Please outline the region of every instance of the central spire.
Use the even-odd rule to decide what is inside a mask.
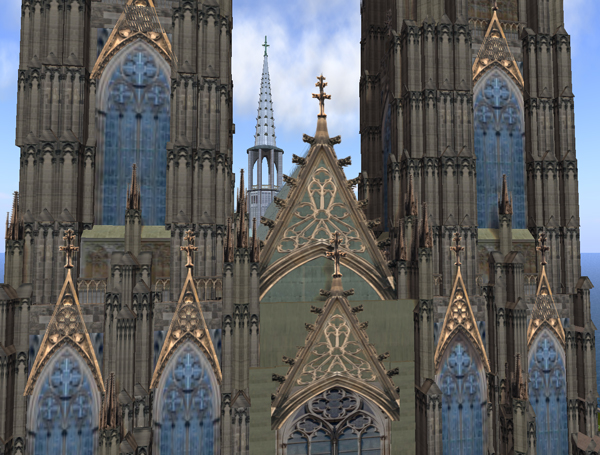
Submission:
[[[267,43],[267,38],[265,35],[265,43],[261,46],[265,47],[259,102],[255,140],[255,146],[259,146],[263,145],[276,147],[276,141],[274,121],[274,116],[268,62],[268,55],[267,50],[269,46]]]

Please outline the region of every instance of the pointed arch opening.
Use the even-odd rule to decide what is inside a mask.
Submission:
[[[485,366],[472,343],[466,335],[459,331],[452,338],[442,356],[436,376],[436,381],[442,392],[442,429],[443,455],[477,455],[483,453],[486,446],[487,384]]]
[[[191,341],[187,341],[179,347],[168,363],[162,374],[158,385],[154,403],[154,452],[160,454],[170,453],[175,446],[178,454],[185,455],[218,453],[220,434],[220,388],[212,367],[199,347]]]
[[[71,346],[66,345],[57,352],[48,363],[39,377],[29,402],[28,423],[29,451],[34,455],[58,454],[65,453],[76,455],[93,455],[97,453],[100,394],[92,373],[84,361]]]
[[[265,155],[261,160],[261,169],[262,179],[261,183],[263,187],[269,187],[269,180],[270,176],[269,167],[269,160]]]
[[[550,328],[546,327],[540,331],[530,344],[528,356],[528,382],[529,400],[536,417],[536,444],[538,453],[549,455],[556,455],[568,453],[568,421],[566,387],[565,353],[562,345]]]
[[[508,74],[497,66],[485,74],[476,84],[474,90],[474,122],[477,183],[478,228],[498,229],[499,225],[498,203],[502,188],[503,175],[507,176],[508,191],[513,200],[513,213],[512,220],[514,229],[526,229],[526,200],[524,143],[525,137],[523,99],[521,91]]]
[[[389,453],[390,420],[376,405],[361,395],[342,387],[332,387],[310,399],[289,418],[277,432],[278,447],[277,454],[288,455],[380,455]]]
[[[140,38],[119,51],[111,60],[102,74],[97,90],[97,127],[98,135],[96,168],[95,223],[105,225],[123,225],[125,221],[125,202],[132,164],[137,164],[142,196],[142,217],[144,225],[164,225],[166,209],[166,170],[167,164],[166,145],[170,138],[170,80],[171,70],[169,65],[157,50]]]

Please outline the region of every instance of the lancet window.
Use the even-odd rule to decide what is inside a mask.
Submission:
[[[383,455],[388,453],[384,445],[389,438],[385,438],[389,432],[389,422],[374,405],[360,395],[342,388],[332,388],[312,399],[298,410],[280,430],[281,440],[280,454],[295,455]]]
[[[210,454],[218,453],[217,449],[220,432],[220,393],[218,383],[211,366],[197,345],[187,342],[181,346],[170,360],[162,374],[155,403],[155,442],[158,454],[171,454],[174,448],[179,455]]]
[[[30,449],[33,455],[61,454],[92,455],[96,452],[100,398],[96,384],[89,369],[82,359],[72,348],[67,346],[58,351],[44,369],[39,378],[30,401],[29,424]]]
[[[484,435],[487,398],[484,366],[470,341],[461,334],[456,334],[445,352],[436,381],[442,391],[442,423],[443,455],[476,455],[484,452]]]
[[[568,453],[568,424],[566,387],[565,353],[561,345],[549,329],[543,329],[533,340],[529,349],[528,363],[529,371],[529,399],[536,416],[536,441],[537,451],[546,455],[555,455]]]
[[[164,59],[146,42],[139,40],[123,49],[110,61],[100,80],[97,96],[98,145],[96,205],[96,223],[107,225],[123,225],[125,221],[125,205],[127,188],[130,178],[132,164],[137,164],[142,196],[142,216],[144,225],[163,225],[165,221],[166,203],[166,145],[170,138],[170,68]]]
[[[477,180],[478,226],[482,228],[499,229],[498,202],[501,194],[503,175],[507,176],[508,190],[513,199],[513,229],[526,229],[526,202],[525,179],[523,98],[517,86],[505,72],[499,69],[493,69],[476,84],[474,92],[474,124]]]

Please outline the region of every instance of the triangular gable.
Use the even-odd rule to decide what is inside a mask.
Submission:
[[[110,60],[123,48],[128,44],[138,39],[142,39],[154,47],[167,62],[172,65],[176,63],[170,42],[160,23],[153,0],[128,0],[120,17],[97,60],[91,75],[91,79],[99,79]]]
[[[326,119],[319,118],[319,131],[326,131],[318,138],[305,138],[313,144],[306,157],[301,159],[302,163],[297,179],[293,180],[286,198],[281,204],[284,207],[279,210],[273,228],[267,236],[266,245],[261,254],[262,274],[261,287],[272,285],[271,274],[277,280],[302,263],[324,255],[334,232],[339,232],[342,240],[341,249],[348,254],[344,265],[363,276],[373,277],[381,282],[380,287],[393,289],[395,285],[392,274],[376,242],[374,235],[368,227],[366,218],[338,160],[333,147],[339,140],[328,138]]]
[[[491,372],[490,367],[484,345],[482,341],[472,309],[466,287],[464,283],[460,266],[459,264],[453,288],[446,313],[435,354],[435,372],[439,371],[444,354],[455,335],[462,333],[470,340],[482,361],[486,372]]]
[[[530,346],[539,331],[546,327],[553,331],[564,346],[565,342],[565,332],[553,299],[551,288],[547,277],[545,264],[542,264],[542,270],[539,281],[537,290],[535,303],[532,310],[531,319],[529,324],[527,333],[528,345]]]
[[[379,404],[392,420],[397,420],[399,409],[399,396],[397,388],[384,368],[382,362],[387,356],[378,357],[375,347],[370,343],[366,331],[367,324],[361,324],[345,297],[340,291],[326,301],[322,310],[315,310],[319,315],[314,326],[307,324],[308,334],[305,345],[298,352],[294,360],[284,359],[291,367],[283,382],[277,390],[272,403],[272,428],[278,428],[292,412],[312,397],[333,386],[342,386],[352,389]]]
[[[86,363],[90,369],[100,392],[104,393],[104,384],[101,371],[82,315],[77,293],[73,281],[70,268],[67,268],[67,275],[54,310],[35,360],[26,386],[24,395],[31,394],[40,375],[46,365],[55,353],[62,347],[67,344],[73,347]]]
[[[190,267],[178,301],[177,307],[164,342],[152,379],[150,389],[157,388],[160,377],[168,362],[180,345],[189,340],[198,345],[211,365],[219,384],[222,382],[222,374],[217,355],[208,329],[206,325],[196,287],[192,277],[192,271]]]
[[[514,80],[521,88],[524,87],[524,81],[520,71],[510,49],[496,10],[494,10],[492,18],[477,57],[473,66],[473,83],[477,82],[487,70],[495,66],[502,68],[509,73]]]

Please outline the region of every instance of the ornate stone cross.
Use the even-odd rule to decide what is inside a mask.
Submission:
[[[450,247],[451,250],[455,252],[457,259],[456,263],[454,264],[460,267],[461,265],[460,256],[462,251],[466,249],[461,245],[461,240],[462,238],[459,232],[457,230],[454,235],[453,241],[455,242],[455,246]]]
[[[193,268],[193,264],[192,253],[198,250],[198,248],[194,246],[195,236],[193,230],[188,230],[184,238],[188,243],[188,245],[184,247],[180,247],[181,251],[185,251],[187,254],[187,260],[186,267]]]
[[[62,240],[65,240],[65,246],[59,247],[59,250],[66,253],[66,261],[65,268],[69,269],[73,269],[72,258],[72,253],[77,252],[80,248],[73,245],[73,241],[75,238],[74,232],[71,228],[64,232],[66,233]]]
[[[318,99],[320,103],[320,112],[319,116],[324,117],[326,116],[325,111],[325,100],[330,100],[332,95],[329,95],[324,92],[324,88],[329,84],[325,82],[326,78],[322,75],[316,78],[320,81],[315,84],[320,90],[320,94],[313,94],[312,97]]]
[[[268,52],[268,47],[270,47],[271,46],[267,44],[267,36],[265,36],[265,43],[262,45],[265,49],[264,55],[265,57],[268,56],[267,50]]]
[[[546,243],[547,241],[547,235],[545,232],[541,232],[539,236],[539,238],[538,242],[539,246],[536,247],[537,250],[541,252],[542,258],[542,264],[543,266],[547,265],[546,256],[546,252],[550,250],[550,246],[549,248]]]
[[[333,247],[333,251],[326,253],[327,258],[331,258],[334,262],[335,265],[333,277],[336,278],[342,277],[340,270],[340,259],[348,254],[339,250],[339,247],[342,241],[339,237],[339,233],[335,231],[333,238],[329,241]]]

